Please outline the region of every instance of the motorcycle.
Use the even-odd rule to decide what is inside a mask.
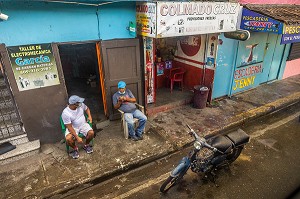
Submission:
[[[236,131],[230,133],[226,135],[220,135],[207,140],[203,137],[199,137],[191,127],[188,125],[186,126],[190,129],[189,134],[195,138],[194,147],[189,153],[186,157],[184,157],[170,174],[170,175],[163,183],[160,188],[160,192],[165,193],[172,187],[179,182],[190,168],[193,172],[198,173],[202,173],[206,176],[211,176],[213,180],[211,180],[215,183],[215,171],[225,166],[228,166],[232,163],[238,158],[241,153],[243,149],[245,144],[249,143],[250,136],[240,129]]]

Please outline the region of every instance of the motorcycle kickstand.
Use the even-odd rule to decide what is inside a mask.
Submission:
[[[220,187],[219,186],[216,182],[217,175],[216,174],[214,171],[211,171],[209,174],[210,178],[209,178],[211,182],[213,182],[216,187]]]

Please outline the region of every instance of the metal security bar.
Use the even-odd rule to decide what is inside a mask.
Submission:
[[[0,74],[0,140],[3,140],[9,138],[14,137],[18,135],[25,134],[19,113],[14,100],[11,90],[5,75],[3,71],[1,60],[0,61],[0,69],[1,67]]]

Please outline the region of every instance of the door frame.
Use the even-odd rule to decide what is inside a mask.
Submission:
[[[53,48],[55,53],[55,57],[59,63],[62,69],[62,73],[64,77],[62,65],[60,57],[59,48],[60,45],[68,45],[87,44],[95,44],[96,53],[97,59],[98,68],[99,72],[99,82],[98,82],[101,86],[102,97],[104,109],[104,113],[107,118],[109,114],[108,113],[106,101],[106,95],[105,88],[104,75],[102,63],[101,53],[100,44],[101,40],[89,40],[85,41],[81,41],[63,42],[58,42],[52,43]],[[65,81],[64,80],[64,85],[66,96],[68,96],[68,94]]]
[[[138,103],[143,103],[143,99],[144,92],[143,94],[144,89],[141,87],[143,86],[142,81],[142,71],[140,45],[140,40],[137,38],[133,38],[129,39],[117,39],[101,41],[101,44],[100,43],[101,47],[102,62],[104,73],[102,73],[105,84],[105,88],[106,92],[105,91],[106,100],[105,100],[107,107],[106,106],[110,120],[120,119],[120,115],[117,110],[114,109],[112,102],[112,97],[114,93],[111,88],[116,88],[119,81],[125,81],[128,89],[132,85],[137,84],[137,93],[135,94],[133,90],[132,91]],[[131,77],[125,78],[115,79],[111,80],[109,71],[113,69],[109,66],[107,49],[117,48],[124,47],[129,47],[131,46],[135,47],[136,69],[136,75]]]

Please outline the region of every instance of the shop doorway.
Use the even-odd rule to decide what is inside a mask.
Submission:
[[[58,46],[62,67],[64,75],[67,92],[68,96],[75,95],[85,98],[85,104],[90,108],[93,119],[96,123],[97,122],[107,119],[104,113],[104,107],[102,98],[101,85],[97,55],[96,46],[96,41],[91,43],[61,44]]]
[[[217,35],[213,34],[207,35],[199,35],[176,37],[153,39],[153,41],[148,38],[144,39],[145,68],[145,76],[147,107],[147,111],[149,115],[155,114],[159,112],[172,109],[192,102],[194,94],[194,86],[199,85],[205,86],[211,89],[214,75],[216,46],[217,46]],[[153,61],[153,71],[150,67]],[[153,43],[153,48],[151,48],[151,43]],[[151,82],[153,78],[153,86]],[[151,89],[152,85],[154,89]]]

